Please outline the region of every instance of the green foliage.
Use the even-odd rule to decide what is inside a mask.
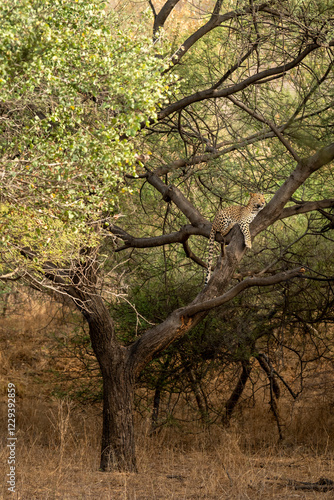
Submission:
[[[0,36],[0,136],[0,144],[2,188],[2,205],[1,218],[3,243],[7,248],[10,243],[30,245],[36,240],[43,245],[51,236],[52,242],[64,232],[72,235],[87,231],[87,220],[97,220],[103,212],[112,211],[120,196],[132,190],[123,183],[124,172],[136,175],[136,151],[133,139],[143,123],[156,118],[156,107],[165,100],[169,93],[169,84],[175,77],[161,75],[167,63],[162,56],[163,44],[153,45],[138,26],[130,22],[125,30],[114,13],[108,13],[103,3],[88,0],[64,1],[15,0],[2,2],[0,6],[1,31]],[[19,242],[17,227],[23,224],[28,233]],[[42,234],[46,226],[50,226],[51,233]]]

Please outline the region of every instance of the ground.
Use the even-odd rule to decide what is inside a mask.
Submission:
[[[67,499],[144,500],[156,500],[249,499],[324,499],[334,498],[334,491],[324,492],[295,490],[290,481],[316,482],[321,478],[333,478],[333,456],[323,454],[318,456],[310,450],[286,450],[282,447],[261,450],[253,454],[242,452],[238,445],[238,436],[232,433],[210,435],[206,433],[196,436],[192,445],[172,444],[176,437],[159,436],[154,438],[142,435],[137,447],[139,470],[138,474],[116,473],[102,473],[97,470],[98,460],[98,446],[92,446],[92,436],[79,437],[75,444],[74,429],[69,422],[69,428],[63,432],[64,445],[53,443],[37,444],[41,439],[36,428],[35,443],[31,442],[32,428],[26,445],[25,436],[18,433],[18,477],[16,485],[17,494],[11,494],[10,498],[29,500]],[[2,465],[6,462],[6,450],[3,450],[1,460]],[[8,498],[3,487],[2,498]],[[1,470],[5,479],[6,467]]]
[[[0,498],[18,500],[84,499],[119,500],[239,500],[334,499],[334,490],[318,491],[325,488],[321,483],[334,480],[334,431],[333,378],[332,369],[320,370],[310,379],[308,392],[292,405],[288,397],[280,402],[281,410],[284,415],[284,440],[279,442],[276,424],[269,411],[267,401],[262,398],[257,407],[246,407],[233,420],[228,429],[218,423],[207,427],[193,423],[165,427],[156,435],[150,435],[150,417],[136,416],[138,474],[103,472],[98,471],[101,425],[101,404],[81,404],[65,395],[54,394],[56,374],[74,369],[73,360],[60,357],[55,350],[55,330],[59,338],[66,334],[66,329],[61,326],[64,318],[55,304],[33,302],[30,306],[26,296],[23,309],[15,300],[15,315],[8,305],[0,321],[0,344],[1,352],[0,375],[0,424],[3,429],[0,454],[0,473],[3,479],[0,494]],[[16,391],[15,409],[16,413],[15,441],[16,478],[15,493],[8,492],[7,411],[8,407],[7,388],[9,383],[14,383]]]

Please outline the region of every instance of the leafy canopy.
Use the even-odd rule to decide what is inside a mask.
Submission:
[[[13,243],[31,245],[36,237],[40,244],[46,244],[51,235],[53,240],[60,234],[87,231],[87,222],[101,217],[101,213],[112,211],[121,194],[128,190],[122,181],[125,172],[135,173],[136,151],[133,139],[143,123],[155,118],[157,106],[167,98],[169,85],[174,77],[162,73],[168,64],[163,55],[164,48],[162,43],[153,44],[138,26],[131,22],[124,28],[115,13],[108,12],[104,4],[96,0],[10,0],[4,0],[0,5],[0,101],[1,207],[2,243],[6,248]]]

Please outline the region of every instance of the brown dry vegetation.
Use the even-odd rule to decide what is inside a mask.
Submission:
[[[262,389],[256,393],[256,405],[242,405],[228,430],[216,424],[206,428],[196,424],[186,424],[180,427],[163,428],[158,435],[149,436],[150,421],[137,417],[137,451],[139,474],[98,472],[100,437],[101,412],[99,406],[81,406],[66,398],[60,399],[51,396],[56,379],[50,374],[50,368],[65,372],[73,367],[73,360],[59,359],[55,356],[55,342],[50,332],[65,330],[61,308],[53,302],[47,303],[19,295],[0,321],[1,369],[1,425],[3,432],[1,453],[2,497],[28,500],[39,499],[178,499],[283,499],[334,498],[334,492],[306,491],[294,488],[293,481],[317,482],[321,478],[334,479],[334,404],[333,375],[327,366],[318,366],[316,372],[305,381],[305,390],[294,405],[286,394],[279,403],[284,422],[284,441],[278,444],[276,425],[268,409],[268,396]],[[7,420],[6,392],[9,381],[15,383],[17,391],[16,455],[18,472],[16,486],[17,493],[8,495],[6,490],[7,458],[6,438]]]

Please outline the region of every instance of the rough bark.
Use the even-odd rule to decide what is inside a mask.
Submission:
[[[236,226],[226,238],[228,245],[223,259],[219,260],[208,286],[203,289],[188,306],[175,310],[160,324],[148,330],[130,346],[122,347],[116,339],[113,322],[102,299],[91,283],[85,282],[88,270],[83,271],[78,282],[73,280],[69,286],[68,271],[60,271],[54,263],[46,263],[43,271],[45,276],[51,283],[61,285],[63,292],[70,295],[87,320],[93,348],[101,369],[103,380],[103,428],[101,452],[101,469],[106,471],[110,468],[125,471],[136,471],[133,417],[133,400],[135,379],[152,358],[186,333],[197,324],[214,308],[222,305],[250,286],[265,286],[274,284],[300,275],[300,269],[273,276],[259,276],[246,279],[229,289],[232,277],[245,251],[244,241],[240,231]],[[333,199],[320,202],[308,202],[292,207],[284,208],[294,193],[310,175],[334,159],[334,142],[308,158],[301,160],[282,133],[299,114],[300,106],[285,125],[277,126],[231,96],[257,84],[262,84],[276,78],[281,78],[288,71],[300,65],[308,56],[324,46],[320,38],[307,38],[289,58],[267,68],[263,65],[260,70],[222,88],[228,77],[257,49],[258,36],[248,50],[244,51],[225,73],[207,88],[186,96],[176,102],[172,102],[158,113],[159,122],[194,103],[210,99],[227,98],[270,128],[232,144],[227,143],[222,151],[215,149],[223,146],[216,145],[213,152],[176,160],[172,163],[158,168],[155,173],[149,172],[140,175],[161,194],[165,202],[172,203],[186,216],[189,223],[176,232],[151,238],[134,238],[116,225],[111,229],[125,244],[119,249],[152,247],[177,242],[183,244],[187,255],[197,261],[188,246],[188,238],[192,235],[209,236],[211,225],[177,187],[165,184],[159,177],[183,166],[207,162],[236,149],[256,141],[260,138],[278,137],[296,161],[297,166],[251,225],[251,232],[253,237],[281,218],[309,211],[333,206]],[[277,2],[250,2],[249,6],[221,15],[222,0],[217,0],[211,16],[205,24],[189,36],[175,54],[171,66],[178,63],[191,47],[212,30],[235,18],[241,18],[261,10],[273,16],[280,16],[267,8]],[[150,0],[155,20],[153,30],[156,35],[179,0],[167,0],[157,15]],[[249,367],[244,365],[242,374],[231,397],[230,409],[241,393],[248,376]],[[16,271],[0,278],[4,280],[16,279]],[[33,258],[33,252],[23,251],[27,258]],[[328,41],[327,48],[334,47],[334,41]],[[303,106],[308,98],[309,94],[304,97]],[[274,394],[275,387],[272,382],[271,389]],[[204,404],[200,402],[198,407],[203,408]],[[146,120],[142,128],[147,126]]]
[[[136,472],[137,468],[136,463],[133,416],[134,386],[135,381],[128,360],[127,349],[119,345],[116,340],[113,322],[102,298],[96,295],[85,296],[81,295],[82,302],[85,306],[82,311],[89,325],[89,329],[92,346],[100,366],[103,382],[103,422],[101,452],[100,471],[115,470]]]
[[[118,353],[105,359],[100,363],[103,380],[103,424],[102,437],[100,470],[104,471],[113,470],[137,472],[135,449],[133,414],[134,382],[130,372],[127,368],[123,353]]]

